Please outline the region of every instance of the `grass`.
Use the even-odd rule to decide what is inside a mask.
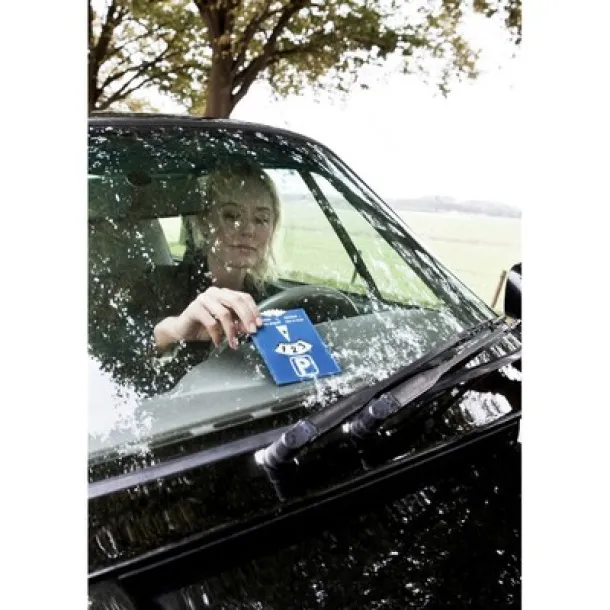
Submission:
[[[405,212],[400,215],[419,239],[439,260],[486,303],[491,304],[502,273],[516,263],[522,261],[521,242],[521,219],[452,214]],[[503,289],[497,303],[503,303]]]

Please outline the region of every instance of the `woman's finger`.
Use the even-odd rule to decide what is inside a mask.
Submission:
[[[222,333],[219,322],[214,318],[199,298],[197,299],[195,304],[196,306],[192,312],[193,317],[198,321],[208,334],[214,345],[218,347],[222,338]]]
[[[249,308],[253,315],[257,326],[262,326],[263,322],[259,308],[254,299],[250,294],[241,292],[243,293],[239,293],[241,297]]]
[[[206,308],[216,321],[220,323],[230,345],[234,349],[236,349],[238,344],[236,334],[236,330],[233,318],[233,312],[225,307],[222,303],[217,300],[216,295],[211,295],[207,292],[200,295],[198,299],[202,305]]]
[[[220,303],[234,311],[237,316],[242,323],[248,333],[253,333],[257,332],[256,315],[252,310],[247,301],[243,298],[242,293],[228,290],[221,290],[218,296]]]

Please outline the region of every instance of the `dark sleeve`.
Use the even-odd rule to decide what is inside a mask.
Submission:
[[[121,385],[128,385],[144,396],[150,396],[171,390],[179,380],[190,368],[207,357],[211,348],[205,344],[195,346],[182,344],[171,357],[159,357],[154,347],[154,326],[167,315],[178,315],[188,304],[190,287],[181,276],[166,277],[157,275],[137,278],[114,278],[110,281],[98,278],[90,283],[89,298],[89,328],[88,339],[90,356],[98,360],[103,370],[111,374],[114,380]]]

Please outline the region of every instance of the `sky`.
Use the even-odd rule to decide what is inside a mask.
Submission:
[[[253,90],[234,111],[233,118],[257,121],[298,131],[323,142],[337,153],[375,190],[384,197],[405,198],[435,195],[449,196],[459,199],[479,199],[504,202],[520,207],[519,185],[511,182],[511,161],[516,152],[518,138],[516,120],[511,115],[512,89],[499,78],[489,78],[469,87],[462,87],[447,100],[435,95],[429,88],[411,78],[397,76],[371,90],[354,92],[345,103],[316,102],[312,95],[272,102],[264,87],[260,86]]]
[[[515,49],[507,40],[501,27],[481,17],[474,17],[468,25],[468,35],[481,50],[480,75],[476,81],[457,85],[447,99],[431,86],[426,85],[416,76],[404,76],[390,66],[369,73],[374,85],[368,90],[353,89],[344,99],[327,95],[318,101],[312,92],[279,100],[275,99],[266,84],[256,83],[232,113],[232,118],[253,121],[294,130],[321,141],[334,151],[380,195],[387,198],[412,198],[428,196],[444,196],[462,200],[472,199],[499,202],[523,208],[523,186],[515,177],[515,160],[519,155],[520,128],[517,87],[519,58],[514,56]],[[173,110],[168,103],[162,109]]]

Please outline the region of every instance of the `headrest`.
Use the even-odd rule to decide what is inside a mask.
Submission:
[[[176,177],[166,176],[155,177],[144,174],[94,175],[89,175],[89,219],[108,218],[157,218],[177,216],[189,213],[200,213],[204,207],[204,200],[198,178],[194,176],[182,175]]]
[[[89,272],[94,275],[100,275],[111,274],[122,271],[151,269],[159,265],[169,266],[174,263],[162,228],[158,219],[98,219],[89,223]]]

